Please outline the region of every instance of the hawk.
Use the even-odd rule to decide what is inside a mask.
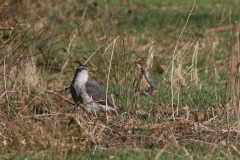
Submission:
[[[88,73],[90,70],[88,66],[83,65],[79,67],[78,67],[75,74],[74,79],[73,79],[70,87],[70,91],[74,101],[76,102],[74,103],[82,103],[86,105],[86,107],[84,107],[88,112],[95,111],[105,110],[106,112],[106,98],[104,93],[101,89],[99,85],[94,79],[90,78]],[[113,111],[118,112],[111,103],[107,101],[107,107],[108,111]]]

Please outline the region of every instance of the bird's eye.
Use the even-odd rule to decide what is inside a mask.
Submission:
[[[83,68],[84,71],[86,68]]]

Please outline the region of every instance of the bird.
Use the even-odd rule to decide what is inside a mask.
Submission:
[[[117,109],[115,109],[113,105],[111,103],[107,101],[107,108],[106,105],[106,97],[100,86],[97,82],[97,81],[93,79],[89,76],[90,68],[85,65],[80,65],[77,69],[73,80],[70,86],[70,91],[73,99],[76,104],[81,103],[85,105],[84,109],[88,112],[93,112],[91,111],[97,112],[101,110],[106,111],[113,111],[117,113],[119,113]]]

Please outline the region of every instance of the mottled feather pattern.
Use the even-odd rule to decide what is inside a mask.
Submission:
[[[76,103],[81,103],[86,104],[86,107],[85,108],[88,112],[93,111],[106,110],[106,98],[98,83],[93,79],[89,77],[88,72],[88,70],[82,69],[81,70],[81,65],[77,70],[74,78],[70,87],[70,90],[73,98]],[[108,110],[112,110],[115,111],[114,107],[109,101],[108,104]]]

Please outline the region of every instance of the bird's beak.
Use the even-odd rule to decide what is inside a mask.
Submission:
[[[92,71],[89,67],[88,70],[87,68],[88,72],[92,72]]]

